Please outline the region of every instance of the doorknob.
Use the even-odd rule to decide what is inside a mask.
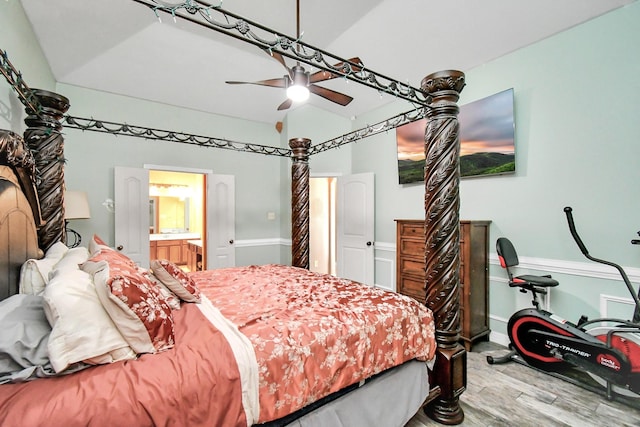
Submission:
[[[371,246],[374,244],[370,241],[367,241],[366,244],[367,246]]]
[[[118,245],[116,249],[119,251],[122,251],[123,250],[123,246],[122,245]]]

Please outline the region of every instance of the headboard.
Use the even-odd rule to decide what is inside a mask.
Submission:
[[[33,258],[42,258],[43,252],[39,249],[35,217],[40,224],[39,206],[32,179],[35,165],[32,155],[25,147],[22,138],[18,135],[10,131],[0,130],[0,300],[17,293],[21,266],[27,260]]]

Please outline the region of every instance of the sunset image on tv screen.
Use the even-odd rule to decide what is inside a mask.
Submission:
[[[461,106],[459,115],[460,129],[460,172],[462,177],[481,176],[510,173],[515,172],[515,158],[513,96],[513,89],[509,89],[485,98]],[[424,139],[426,120],[422,119],[396,128],[399,180],[400,185],[424,180],[424,168],[425,164],[424,149]]]

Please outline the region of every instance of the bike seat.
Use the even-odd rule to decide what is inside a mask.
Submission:
[[[497,239],[496,248],[501,267],[506,268],[509,278],[509,287],[519,287],[533,291],[537,290],[533,288],[545,288],[558,286],[559,282],[554,279],[549,275],[540,276],[536,275],[522,275],[514,277],[509,267],[514,267],[518,265],[519,261],[517,253],[512,243],[506,238],[502,237]]]
[[[525,287],[527,288],[531,286],[540,287],[553,287],[558,286],[559,282],[549,276],[523,275],[514,277],[509,283],[509,287]]]

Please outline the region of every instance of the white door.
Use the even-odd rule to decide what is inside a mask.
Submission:
[[[149,176],[147,170],[137,168],[115,167],[114,180],[115,226],[115,246],[117,250],[121,251],[142,267],[148,268],[150,251],[149,244]]]
[[[235,196],[234,175],[221,175],[207,174],[207,234],[206,269],[230,267],[235,266]]]
[[[338,177],[337,200],[337,276],[346,278],[370,285],[374,285],[374,212],[375,208],[374,197],[374,173],[364,173]]]

